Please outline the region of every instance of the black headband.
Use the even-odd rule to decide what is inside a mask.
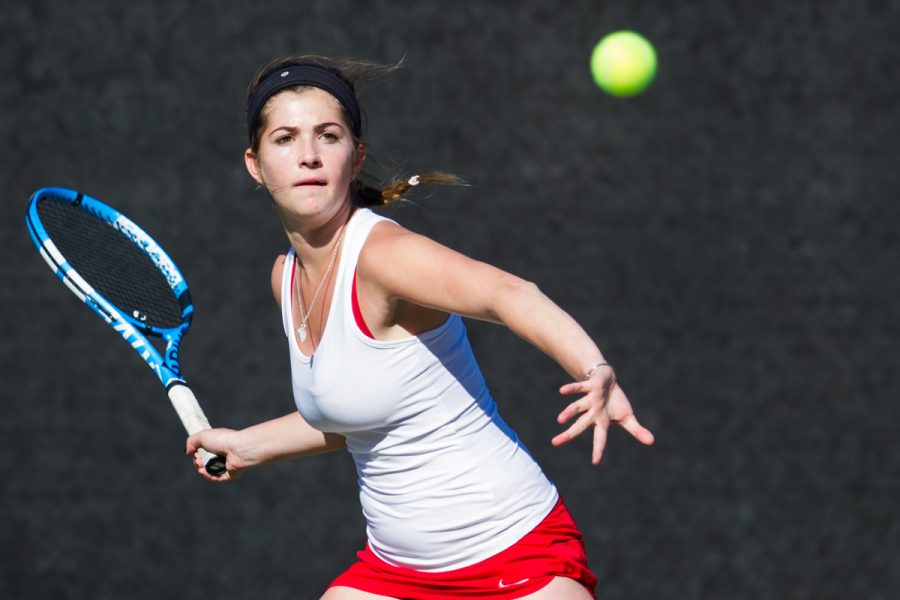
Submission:
[[[352,132],[358,138],[361,133],[361,115],[357,99],[350,85],[329,68],[313,64],[291,64],[276,69],[265,76],[248,100],[247,107],[247,124],[251,142],[261,109],[267,100],[277,92],[285,88],[298,85],[309,85],[325,90],[335,97],[350,114]]]

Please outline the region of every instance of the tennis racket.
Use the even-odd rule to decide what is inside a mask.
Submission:
[[[69,189],[49,187],[36,191],[30,199],[26,214],[27,228],[41,255],[53,271],[72,292],[122,336],[158,377],[189,435],[210,428],[210,424],[182,375],[179,363],[179,346],[190,326],[194,308],[186,282],[173,261],[149,235],[121,213],[92,197]],[[225,459],[200,449],[208,473],[218,475],[225,472]],[[162,355],[148,338],[160,339],[165,345]]]

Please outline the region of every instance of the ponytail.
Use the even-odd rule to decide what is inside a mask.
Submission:
[[[463,180],[452,174],[441,172],[432,172],[426,174],[414,176],[407,180],[395,180],[383,187],[366,183],[360,179],[353,181],[353,193],[355,202],[359,205],[364,207],[383,206],[388,205],[399,200],[414,187],[422,183],[429,184],[456,185],[466,185]]]

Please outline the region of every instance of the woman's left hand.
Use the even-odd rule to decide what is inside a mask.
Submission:
[[[568,405],[559,415],[557,419],[560,424],[565,424],[578,414],[577,420],[566,430],[553,438],[552,445],[558,446],[569,442],[592,426],[594,427],[593,440],[592,464],[599,464],[605,447],[610,423],[617,423],[641,443],[649,445],[654,442],[654,435],[639,423],[623,390],[617,384],[614,371],[607,364],[592,372],[590,378],[584,381],[569,383],[560,388],[560,394],[583,394],[582,397]]]

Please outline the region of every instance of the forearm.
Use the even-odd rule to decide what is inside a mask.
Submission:
[[[512,276],[495,296],[494,312],[498,321],[506,326],[513,332],[555,360],[573,379],[581,380],[589,369],[604,359],[602,352],[581,326],[566,312],[551,300],[534,284]]]
[[[245,462],[247,466],[254,466],[302,456],[307,456],[340,449],[345,447],[345,439],[341,435],[318,431],[308,424],[297,412],[243,429],[238,434],[235,451]]]

